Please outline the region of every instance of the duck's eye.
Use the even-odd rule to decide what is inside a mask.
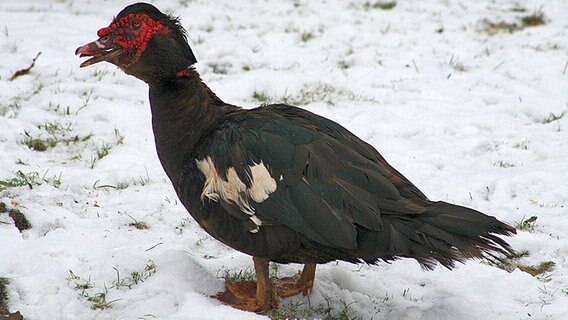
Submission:
[[[139,20],[134,20],[132,23],[132,27],[137,29],[138,28],[141,26],[141,21]]]

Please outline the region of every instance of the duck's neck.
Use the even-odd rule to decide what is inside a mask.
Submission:
[[[226,104],[217,97],[201,80],[198,73],[190,67],[186,72],[173,79],[150,85],[149,95],[152,115],[152,122],[156,146],[159,158],[167,174],[175,185],[183,167],[184,163],[196,148],[201,138],[223,122],[228,113],[233,112],[239,108]]]

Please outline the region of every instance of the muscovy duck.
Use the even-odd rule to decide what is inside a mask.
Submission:
[[[257,284],[225,282],[225,291],[216,295],[221,301],[241,309],[254,311],[267,310],[277,306],[280,298],[312,291],[316,265],[338,260],[374,264],[380,261],[391,261],[401,257],[415,258],[425,269],[432,269],[438,263],[450,269],[466,259],[498,254],[511,254],[514,250],[499,236],[517,233],[513,227],[475,210],[443,202],[430,201],[423,193],[394,168],[371,146],[335,122],[300,108],[282,104],[266,105],[253,109],[244,109],[224,102],[204,84],[194,66],[196,59],[187,41],[186,33],[177,18],[163,13],[150,4],[136,3],[123,9],[109,26],[98,30],[99,39],[77,48],[76,55],[91,57],[82,63],[81,68],[106,60],[148,84],[153,129],[158,156],[181,201],[199,225],[217,240],[237,250],[253,256]],[[269,261],[280,263],[303,263],[305,268],[298,276],[279,279],[269,279]]]

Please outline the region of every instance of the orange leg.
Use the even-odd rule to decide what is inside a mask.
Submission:
[[[232,306],[238,309],[249,311],[264,311],[269,310],[279,305],[279,298],[273,290],[273,286],[269,276],[269,258],[253,257],[255,272],[257,281],[245,281],[236,283],[226,279],[225,282],[225,291],[217,294],[215,297],[224,303]]]
[[[263,258],[253,257],[257,282],[256,285],[256,303],[260,310],[269,310],[279,305],[279,298],[273,290],[273,286],[271,281],[269,277],[269,258]]]
[[[302,293],[308,296],[312,291],[315,274],[316,264],[311,263],[305,264],[302,273],[291,277],[286,277],[279,279],[270,279],[268,270],[269,262],[268,258],[253,257],[254,264],[257,282],[247,281],[235,283],[229,280],[225,280],[225,291],[217,294],[215,297],[224,303],[239,309],[249,311],[265,311],[279,306],[279,297],[289,297]]]
[[[302,272],[292,277],[287,277],[279,279],[275,279],[274,283],[276,291],[280,297],[288,297],[296,295],[301,293],[305,296],[309,295],[312,290],[315,276],[316,264],[312,263],[308,263],[304,265]]]

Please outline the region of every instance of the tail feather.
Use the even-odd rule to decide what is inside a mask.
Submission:
[[[509,236],[517,232],[514,228],[492,217],[475,210],[443,202],[430,202],[423,212],[417,215],[393,214],[386,213],[382,216],[385,229],[378,233],[364,235],[362,250],[368,253],[364,260],[370,262],[377,262],[377,253],[381,252],[379,259],[386,260],[393,260],[399,257],[408,257],[416,259],[424,269],[433,269],[438,263],[450,269],[455,267],[456,262],[463,262],[468,259],[474,258],[493,257],[498,254],[510,255],[515,252],[508,243],[499,236]],[[371,245],[364,245],[373,238],[374,255],[370,253]]]

